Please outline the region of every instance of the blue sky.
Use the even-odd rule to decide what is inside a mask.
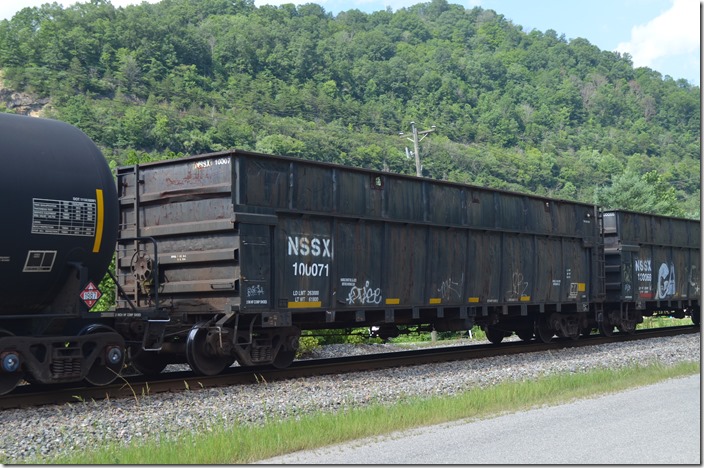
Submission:
[[[614,50],[630,53],[635,66],[646,66],[675,79],[683,78],[695,85],[700,85],[701,4],[698,0],[471,0],[447,0],[451,3],[470,8],[477,6],[494,10],[528,32],[534,29],[541,31],[552,29],[569,39],[581,37],[603,50]],[[422,2],[417,0],[255,0],[256,5],[291,3],[317,3],[333,14],[352,9],[358,9],[368,13],[389,7],[394,10]],[[41,5],[48,0],[2,0],[0,7],[0,19],[8,19],[23,7]],[[140,2],[132,0],[111,0],[112,5],[121,6]],[[55,0],[67,7],[76,0]]]

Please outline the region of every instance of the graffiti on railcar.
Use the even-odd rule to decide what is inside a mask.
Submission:
[[[658,276],[656,292],[656,299],[665,299],[675,295],[676,277],[674,264],[671,262],[668,263],[661,263],[658,273]]]
[[[369,281],[365,281],[364,286],[359,287],[356,283],[356,279],[355,278],[354,283],[349,292],[347,298],[347,304],[351,305],[355,304],[362,305],[377,305],[381,303],[382,297],[382,293],[381,288],[374,288],[371,286]],[[350,284],[347,282],[343,284]]]
[[[524,281],[524,276],[521,272],[515,271],[512,275],[511,285],[511,289],[506,292],[506,301],[514,301],[523,300],[528,297],[526,293],[530,284],[526,281]]]
[[[459,300],[461,297],[461,289],[464,282],[464,273],[462,273],[460,280],[456,282],[450,277],[445,280],[441,282],[440,286],[437,291],[442,299],[447,300],[451,300],[451,295],[454,294]]]

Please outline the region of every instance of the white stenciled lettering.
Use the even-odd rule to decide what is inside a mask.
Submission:
[[[329,264],[316,263],[310,264],[306,264],[302,262],[293,263],[294,276],[305,276],[322,277],[322,276],[329,277]]]
[[[634,269],[636,273],[636,276],[639,282],[652,282],[652,259],[634,259]]]
[[[193,166],[196,169],[204,169],[211,166],[216,165],[230,165],[230,158],[217,158],[219,159],[208,160],[204,160],[196,161]]]
[[[288,255],[290,256],[295,255],[299,255],[298,250],[298,237],[292,238],[294,237],[288,236]]]
[[[332,258],[333,253],[332,240],[328,238],[300,236],[287,236],[287,250],[288,256],[307,256]]]
[[[651,260],[649,259],[646,260],[642,259],[636,259],[635,262],[635,271],[638,272],[652,272]]]
[[[309,255],[310,251],[310,242],[308,238],[304,237],[300,239],[300,255],[305,256]]]

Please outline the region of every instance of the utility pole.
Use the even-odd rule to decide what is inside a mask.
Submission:
[[[422,174],[421,169],[421,165],[419,151],[419,143],[429,134],[436,130],[436,126],[432,125],[430,130],[418,131],[415,125],[415,122],[411,122],[413,138],[405,138],[414,143],[414,153],[416,169],[416,174],[419,178]],[[400,132],[399,135],[405,137],[403,132]]]

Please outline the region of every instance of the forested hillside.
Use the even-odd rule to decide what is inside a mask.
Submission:
[[[404,149],[413,145],[398,133],[409,132],[412,120],[421,131],[435,125],[438,129],[422,141],[421,152],[425,176],[665,214],[700,217],[700,89],[647,68],[634,69],[629,57],[597,48],[584,39],[568,40],[551,30],[526,32],[499,13],[479,8],[468,9],[442,0],[368,14],[353,9],[333,16],[316,4],[255,7],[252,0],[164,0],[160,3],[117,8],[104,0],[64,8],[57,4],[21,10],[13,19],[0,21],[0,66],[4,88],[49,100],[43,115],[73,123],[95,140],[114,164],[221,150],[234,147],[414,174],[416,168]],[[0,102],[0,110],[13,112],[13,105]]]

